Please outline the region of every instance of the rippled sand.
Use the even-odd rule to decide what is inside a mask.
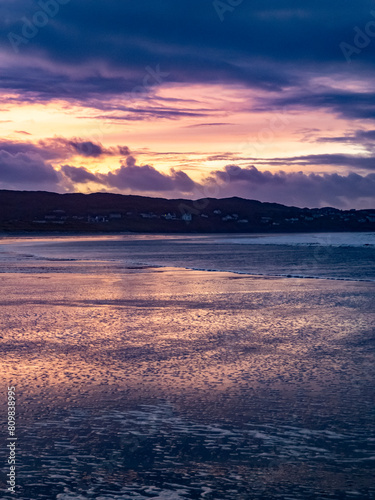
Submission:
[[[97,271],[65,273],[52,268],[38,272],[36,264],[32,272],[0,275],[1,297],[0,377],[3,388],[12,383],[17,388],[18,438],[18,479],[20,499],[135,499],[158,498],[164,499],[375,498],[375,437],[373,431],[375,318],[373,300],[375,285],[371,283],[265,278],[167,268],[130,269],[107,273],[99,265]]]

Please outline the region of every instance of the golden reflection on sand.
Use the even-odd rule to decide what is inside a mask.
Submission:
[[[0,380],[4,387],[11,382],[19,386],[19,397],[31,405],[39,400],[77,403],[82,396],[104,393],[111,398],[118,391],[129,391],[140,394],[165,396],[183,392],[205,393],[207,398],[214,399],[219,394],[236,394],[261,388],[271,388],[281,390],[293,398],[299,386],[314,394],[350,379],[351,385],[356,376],[355,362],[340,354],[347,338],[368,327],[369,315],[359,312],[354,316],[346,305],[346,296],[361,289],[361,283],[332,283],[302,280],[273,279],[258,279],[247,276],[237,278],[229,273],[212,273],[165,268],[159,269],[130,270],[121,274],[90,275],[54,273],[32,274],[8,274],[1,277],[3,296],[1,300],[1,340]],[[362,352],[360,376],[363,384],[363,368],[371,360]],[[335,307],[331,304],[333,290],[335,294]],[[336,305],[342,293],[342,306]]]

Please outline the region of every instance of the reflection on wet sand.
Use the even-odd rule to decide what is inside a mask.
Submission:
[[[19,498],[120,498],[201,498],[212,499],[275,498],[373,498],[375,486],[370,474],[374,461],[375,440],[371,439],[374,368],[373,357],[374,339],[373,284],[254,277],[166,268],[124,269],[106,274],[99,264],[96,276],[91,271],[67,273],[48,271],[1,275],[1,348],[0,375],[3,387],[12,382],[18,389],[18,422],[20,435]]]

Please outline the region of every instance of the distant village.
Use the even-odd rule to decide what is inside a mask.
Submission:
[[[180,221],[189,223],[198,218],[219,220],[224,223],[232,223],[243,225],[250,224],[250,219],[236,213],[223,213],[219,208],[210,213],[206,213],[194,214],[186,212],[181,214],[171,212],[160,214],[152,212],[140,212],[140,213],[129,211],[125,213],[118,212],[102,213],[94,213],[87,215],[78,214],[69,216],[64,210],[56,209],[49,213],[46,213],[43,218],[33,220],[33,224],[46,224],[50,223],[62,225],[69,221],[78,221],[89,224],[107,224],[122,221],[140,219],[149,220]],[[295,217],[265,216],[259,216],[257,222],[264,226],[296,225],[309,223],[321,220],[326,220],[342,222],[363,224],[370,223],[375,223],[375,212],[362,211],[358,212],[354,210],[342,212],[336,209],[326,208],[328,209],[302,210],[301,214]]]
[[[375,231],[375,210],[341,210],[330,207],[309,209],[244,199],[236,197],[221,199],[212,198],[194,201],[190,200],[177,200],[105,193],[96,193],[88,195],[76,193],[62,194],[43,192],[2,191],[0,193],[0,232],[93,232],[155,232],[187,232],[210,233],[240,232],[244,233],[259,232],[348,231]]]

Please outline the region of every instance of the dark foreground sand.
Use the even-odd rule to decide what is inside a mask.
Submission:
[[[265,278],[174,269],[146,268],[105,274],[52,272],[1,274],[0,347],[1,351],[0,374],[3,397],[0,405],[5,416],[6,386],[16,386],[18,428],[17,499],[191,499],[308,499],[375,498],[374,376],[375,316],[373,309],[374,284],[336,281]],[[5,493],[5,466],[0,479],[4,498],[15,498]],[[2,445],[2,464],[7,453]]]

